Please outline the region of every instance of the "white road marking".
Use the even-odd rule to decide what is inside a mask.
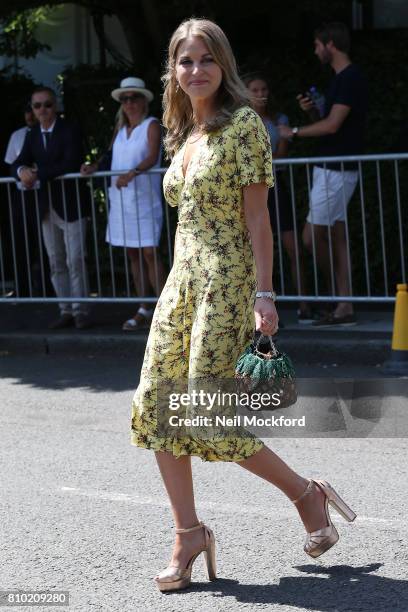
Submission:
[[[75,495],[116,502],[126,502],[138,505],[143,505],[170,508],[169,502],[151,497],[145,497],[135,496],[124,493],[115,492],[111,493],[104,491],[83,490],[79,488],[62,486],[60,491]],[[257,506],[238,506],[234,504],[230,504],[215,502],[199,502],[196,506],[211,510],[216,510],[228,514],[254,515],[270,519],[271,518],[288,518],[288,513],[277,515],[272,508],[269,512],[264,511]],[[401,524],[408,521],[403,521],[402,517],[395,521],[379,517],[374,517],[358,515],[354,522],[363,522],[380,523],[390,525],[394,523],[401,527]],[[296,513],[295,508],[291,512]]]

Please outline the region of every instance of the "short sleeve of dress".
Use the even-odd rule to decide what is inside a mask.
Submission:
[[[265,183],[268,187],[272,187],[274,183],[272,167],[272,153],[269,135],[259,115],[249,107],[244,107],[238,110],[234,118],[234,122],[236,129],[237,142],[236,149],[236,162],[240,186],[244,187],[250,184],[261,183]]]

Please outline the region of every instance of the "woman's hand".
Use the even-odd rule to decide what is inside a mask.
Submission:
[[[274,302],[269,298],[257,298],[255,302],[254,310],[256,327],[256,331],[260,331],[262,334],[272,336],[278,331],[278,323],[279,319]]]
[[[80,170],[80,174],[83,176],[87,176],[91,174],[92,174],[98,170],[98,164],[96,163],[85,163],[81,165]]]
[[[116,187],[119,189],[124,188],[122,187],[127,187],[130,182],[135,178],[136,174],[134,170],[133,170],[118,176],[116,183]]]

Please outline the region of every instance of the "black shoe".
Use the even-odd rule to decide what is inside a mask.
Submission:
[[[60,329],[67,328],[73,326],[74,322],[74,319],[72,315],[68,313],[64,313],[57,319],[51,322],[48,327],[50,329]]]
[[[88,315],[82,313],[75,316],[75,327],[80,330],[85,329],[92,327],[92,323]]]
[[[354,314],[349,314],[338,317],[331,313],[331,314],[313,323],[313,326],[318,327],[326,327],[341,326],[343,327],[356,325],[357,321]]]

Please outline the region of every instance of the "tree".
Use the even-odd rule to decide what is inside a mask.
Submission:
[[[157,61],[162,47],[160,11],[159,2],[155,0],[74,0],[75,4],[85,7],[90,11],[101,48],[100,58],[103,65],[105,51],[109,52],[117,63],[126,63],[126,59],[121,56],[115,48],[112,42],[106,39],[103,24],[103,17],[116,15],[122,26],[132,59],[132,65],[142,68],[145,61],[145,50],[150,47],[152,61]],[[4,28],[0,40],[0,54],[15,57],[19,55],[25,57],[32,57],[45,48],[35,37],[35,28],[51,8],[64,4],[64,0],[51,0],[46,4],[41,0],[3,0],[0,7],[0,24]]]
[[[14,74],[18,73],[18,57],[28,58],[35,57],[39,51],[51,48],[47,45],[42,43],[35,38],[35,31],[37,27],[50,13],[53,9],[46,5],[33,9],[28,9],[21,11],[13,11],[7,16],[0,20],[0,54],[13,59]]]
[[[351,16],[350,2],[346,0],[333,0],[329,3],[325,0],[254,0],[247,2],[204,0],[71,0],[76,4],[88,9],[92,17],[100,47],[100,65],[106,64],[106,54],[110,54],[116,64],[133,68],[139,74],[158,76],[161,71],[165,49],[172,31],[182,20],[191,16],[204,16],[217,20],[232,39],[234,49],[241,47],[246,55],[263,45],[279,48],[282,42],[286,45],[306,38],[309,45],[310,31],[320,21],[325,21],[334,19],[348,21]],[[130,52],[131,62],[119,54],[113,42],[107,38],[104,29],[104,16],[117,16],[121,25]],[[2,0],[0,4],[0,20],[23,11],[40,9],[45,6],[44,0]],[[47,7],[55,7],[67,2],[62,0],[48,0]]]

